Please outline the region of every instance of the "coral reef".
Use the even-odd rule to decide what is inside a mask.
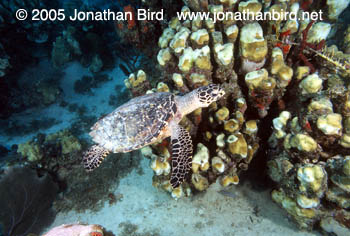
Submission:
[[[82,21],[82,25],[69,25],[62,31],[61,35],[57,37],[53,43],[51,53],[51,60],[54,67],[58,69],[64,68],[67,64],[69,62],[73,60],[79,60],[82,65],[88,68],[91,73],[98,73],[105,69],[112,68],[114,65],[114,58],[110,50],[108,42],[109,38],[104,37],[104,35],[100,35],[95,28],[85,26]],[[102,28],[107,26],[101,25]]]
[[[167,140],[143,149],[142,153],[151,160],[151,166],[154,171],[153,185],[171,193],[174,198],[191,195],[194,191],[204,191],[214,182],[219,181],[223,187],[239,183],[240,172],[247,170],[259,146],[259,119],[264,118],[271,119],[269,111],[271,106],[280,109],[280,115],[272,120],[273,132],[269,140],[271,149],[268,164],[270,177],[277,183],[278,188],[272,192],[272,198],[296,221],[300,228],[311,230],[321,222],[325,231],[331,215],[339,215],[335,219],[340,227],[347,227],[346,218],[348,205],[347,167],[350,143],[349,130],[349,82],[345,79],[349,74],[349,55],[340,51],[334,46],[324,46],[331,32],[331,22],[335,21],[347,5],[347,1],[338,3],[343,6],[336,9],[334,1],[327,1],[328,9],[327,21],[321,22],[293,19],[259,22],[252,20],[237,22],[233,20],[181,20],[175,17],[171,19],[158,40],[159,51],[157,57],[163,73],[163,80],[151,89],[143,88],[141,94],[159,91],[169,91],[176,94],[190,91],[198,87],[215,82],[225,88],[227,94],[223,100],[212,105],[207,109],[198,109],[180,121],[195,139],[195,151],[193,157],[192,172],[183,185],[175,189],[171,188],[169,182],[168,162],[172,154],[166,151]],[[284,11],[289,10],[299,15],[308,10],[312,6],[321,7],[311,1],[295,2],[278,1],[273,3],[266,1],[262,3],[253,0],[244,2],[226,1],[195,1],[186,1],[180,12],[185,15],[200,11],[208,13],[212,16],[219,13],[226,13],[235,9],[239,11],[249,10],[255,14],[275,10],[279,15]],[[129,89],[133,89],[129,79],[126,84]],[[343,46],[347,48],[347,38]],[[135,81],[135,75],[130,78]]]
[[[87,210],[96,210],[103,206],[104,202],[110,199],[109,194],[112,191],[111,186],[116,187],[119,180],[131,171],[138,167],[140,158],[126,154],[122,159],[118,156],[122,154],[114,154],[108,159],[107,164],[92,173],[87,174],[81,166],[81,151],[86,144],[72,134],[73,130],[65,130],[46,135],[40,134],[27,142],[19,145],[17,151],[22,157],[22,162],[26,165],[33,167],[40,173],[48,173],[53,176],[59,187],[60,193],[53,205],[55,210],[62,212],[73,210],[80,212]],[[116,169],[119,169],[118,174],[114,173]]]
[[[102,226],[98,225],[94,225],[74,224],[65,224],[67,225],[63,225],[55,227],[43,235],[44,236],[59,236],[63,235],[80,236],[102,236],[104,235],[104,231]]]
[[[62,68],[67,63],[73,59],[73,56],[78,56],[82,54],[81,50],[80,45],[76,38],[76,30],[73,26],[69,26],[66,30],[62,32],[62,36],[57,37],[55,41],[54,43],[53,41],[53,46],[51,54],[51,59],[54,67],[58,68]]]
[[[132,45],[141,50],[147,55],[153,55],[155,48],[147,46],[154,44],[159,36],[159,30],[157,30],[161,28],[161,21],[158,19],[136,20],[142,16],[137,16],[138,12],[135,6],[130,4],[123,6],[122,10],[127,16],[127,20],[118,20],[114,22],[115,28],[118,38],[120,38],[122,44],[128,44]],[[161,3],[157,3],[157,1],[142,1],[140,4],[147,8],[147,11],[160,12],[161,8],[164,12],[165,11],[164,7],[159,6],[166,2],[164,1],[158,1]],[[171,9],[171,1],[168,1],[169,7],[167,8]],[[167,16],[163,16],[165,20]],[[149,42],[146,44],[143,42]]]
[[[278,185],[279,189],[272,192],[272,197],[274,201],[281,205],[297,223],[300,228],[311,229],[321,222],[322,229],[330,233],[331,228],[327,224],[329,215],[348,214],[350,192],[346,183],[349,179],[348,174],[349,155],[350,151],[348,122],[349,118],[349,82],[337,74],[331,74],[327,68],[323,67],[316,73],[306,76],[295,83],[287,98],[294,101],[287,110],[282,111],[279,116],[273,119],[273,133],[269,140],[271,148],[270,159],[268,163],[269,175]],[[343,217],[334,219],[340,227],[348,227]]]
[[[50,35],[59,25],[58,21],[36,21],[28,20],[21,21],[16,19],[16,11],[19,9],[26,9],[29,13],[34,9],[53,9],[58,7],[59,1],[54,0],[50,1],[45,0],[43,1],[34,0],[14,1],[5,0],[0,2],[0,34],[3,36],[0,40],[0,76],[16,74],[29,64],[35,63],[41,52],[45,51],[45,47],[46,43],[50,42]],[[12,78],[5,76],[9,79]]]
[[[58,180],[61,185],[62,192],[60,193],[59,197],[54,203],[54,209],[60,212],[65,212],[73,210],[79,212],[83,212],[87,210],[92,211],[96,211],[100,209],[104,206],[105,202],[110,200],[109,193],[113,192],[118,186],[119,181],[130,172],[136,169],[140,175],[142,172],[139,168],[140,157],[127,154],[125,154],[121,157],[122,154],[113,154],[106,161],[106,165],[102,166],[95,171],[87,174],[81,165],[81,154],[78,155],[72,156],[71,161],[66,161],[60,166],[56,167],[55,172]]]
[[[1,210],[0,217],[0,222],[4,235],[27,235],[31,233],[40,233],[41,230],[51,224],[55,217],[55,213],[51,207],[53,202],[57,195],[58,187],[48,174],[39,177],[36,171],[25,167],[10,167],[1,174],[0,179],[1,200],[0,201]]]
[[[55,24],[54,21],[44,22],[46,21],[39,21],[35,22],[29,21],[22,21],[22,24],[19,24],[15,16],[15,10],[20,9],[25,9],[30,12],[34,9],[40,9],[44,8],[48,9],[58,7],[58,1],[41,1],[35,0],[15,1],[17,2],[11,1],[6,0],[1,2],[0,7],[0,30],[6,29],[8,27],[15,26],[19,28],[27,33],[26,37],[29,40],[36,43],[44,43],[48,41],[49,35],[49,30],[47,29],[52,29]]]
[[[131,73],[128,78],[124,80],[124,83],[126,87],[127,88],[131,91],[132,95],[136,97],[146,93],[150,88],[151,90],[151,85],[147,77],[146,73],[142,70],[138,70],[135,76],[135,73]]]
[[[78,153],[82,148],[80,142],[76,137],[71,134],[69,130],[63,130],[56,133],[50,134],[49,135],[39,134],[34,138],[30,140],[25,143],[19,144],[17,152],[21,154],[26,160],[26,161],[38,164],[40,161],[40,165],[45,168],[50,169],[58,163],[60,162],[64,163],[65,159],[64,156],[74,155],[74,153]],[[56,157],[55,163],[52,164],[54,157]]]
[[[343,33],[345,26],[339,18],[349,4],[348,0],[330,0],[324,1],[300,0],[287,1],[253,0],[240,1],[230,0],[184,0],[182,5],[173,0],[132,1],[131,6],[117,1],[113,7],[132,15],[129,19],[106,23],[88,22],[71,23],[16,21],[14,13],[15,9],[58,8],[58,1],[40,1],[36,0],[14,1],[0,1],[0,34],[7,37],[0,37],[0,88],[1,118],[30,107],[42,105],[46,106],[58,102],[63,106],[68,106],[62,97],[58,74],[71,60],[77,60],[94,75],[84,76],[75,82],[74,91],[80,94],[92,94],[92,89],[111,79],[104,73],[104,69],[114,68],[114,58],[118,59],[119,67],[127,77],[124,81],[126,89],[117,86],[119,94],[110,96],[109,104],[117,106],[120,101],[128,100],[127,91],[134,97],[157,92],[169,92],[179,95],[212,83],[219,84],[226,92],[225,97],[206,108],[200,108],[183,118],[180,124],[190,132],[194,144],[191,171],[181,186],[173,189],[170,183],[172,155],[167,138],[142,149],[142,153],[150,162],[150,168],[154,171],[153,185],[169,193],[173,198],[178,199],[207,190],[215,182],[223,189],[240,183],[242,173],[250,168],[256,155],[267,157],[268,174],[275,184],[271,197],[297,224],[301,229],[310,230],[319,227],[324,233],[341,235],[349,232],[350,219],[350,26]],[[75,122],[72,130],[63,130],[49,135],[39,134],[32,139],[13,148],[24,164],[37,170],[39,174],[49,173],[59,185],[60,190],[59,199],[53,204],[58,211],[97,209],[103,206],[103,201],[108,200],[112,204],[117,201],[110,187],[138,165],[140,160],[127,155],[120,159],[118,154],[113,154],[108,163],[92,173],[86,174],[81,167],[81,153],[86,144],[77,138],[77,131],[86,130],[94,118],[86,116],[87,109],[71,103],[67,108],[72,112],[77,112],[85,118]],[[46,78],[20,83],[16,71],[23,65],[35,65],[48,50],[55,75],[34,71]],[[295,12],[296,18],[270,20],[240,19],[218,19],[219,15],[248,11],[254,16],[264,13],[274,13],[281,17],[284,12]],[[44,122],[39,120],[24,125],[3,122],[6,133],[20,135],[35,129],[52,125],[56,121],[48,119]],[[136,20],[137,9],[143,7],[154,12],[164,9],[164,20]],[[86,1],[74,0],[61,3],[68,13],[75,9],[86,10]],[[303,19],[302,14],[324,11],[324,20]],[[184,16],[189,16],[193,13],[206,13],[211,17],[181,19],[175,16],[176,10]],[[138,235],[136,226],[126,223],[122,234]],[[73,225],[79,231],[88,226],[87,234],[103,235],[102,230],[92,232],[89,226]],[[15,228],[21,232],[26,227],[4,226],[5,232]],[[54,235],[60,230],[66,230],[70,227],[63,226],[52,231],[47,235]],[[39,45],[50,45],[42,52],[35,52]],[[344,34],[344,39],[332,40],[340,34]],[[38,180],[31,170],[27,175]],[[22,76],[28,78],[35,73],[31,72]],[[267,144],[270,150],[265,155]],[[21,223],[21,217],[16,222]]]
[[[227,94],[223,100],[213,104],[207,109],[198,109],[183,119],[181,123],[195,138],[195,152],[193,158],[192,173],[181,187],[174,189],[169,185],[169,173],[166,169],[169,152],[165,150],[168,142],[152,145],[152,148],[147,147],[142,150],[145,156],[151,158],[151,166],[155,173],[152,184],[170,192],[173,197],[177,199],[183,196],[188,196],[194,191],[204,191],[212,183],[219,179],[224,187],[239,183],[239,173],[247,168],[259,146],[257,135],[258,130],[257,121],[253,119],[247,120],[245,114],[247,103],[238,84],[238,77],[234,69],[234,44],[237,37],[238,29],[234,22],[227,23],[227,29],[225,34],[229,35],[228,39],[223,40],[223,33],[214,30],[212,26],[198,20],[180,22],[175,16],[170,22],[159,39],[158,44],[161,49],[158,54],[157,59],[163,71],[163,81],[159,83],[151,90],[143,89],[143,94],[158,91],[180,93],[186,92],[213,82],[221,83]],[[128,88],[133,89],[132,83],[138,82],[133,73],[126,82]],[[192,11],[185,5],[181,11],[184,13]],[[219,30],[220,21],[217,26]]]
[[[327,0],[328,12],[328,18],[331,20],[337,20],[340,14],[348,7],[349,3],[349,1],[343,0],[338,1],[332,0]]]
[[[37,100],[41,99],[40,100],[40,103],[45,106],[47,106],[56,102],[59,101],[62,96],[62,91],[59,85],[58,81],[52,79],[50,80],[44,80],[38,81],[35,85],[35,91],[37,94]]]

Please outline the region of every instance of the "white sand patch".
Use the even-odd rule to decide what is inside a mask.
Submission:
[[[116,109],[108,104],[110,95],[114,95],[118,92],[114,89],[116,85],[124,85],[123,79],[127,77],[117,67],[111,71],[107,71],[105,72],[112,80],[100,84],[100,87],[96,88],[92,88],[93,95],[77,94],[74,90],[74,83],[78,80],[82,78],[82,76],[92,76],[91,72],[89,72],[87,68],[82,67],[79,62],[73,62],[64,70],[65,74],[62,80],[60,85],[64,92],[64,100],[70,103],[75,103],[81,106],[86,106],[89,112],[93,112],[94,115],[99,116],[110,112]]]
[[[126,78],[122,71],[117,67],[113,70],[103,72],[110,76],[112,80],[100,84],[100,87],[92,89],[93,95],[84,95],[75,93],[74,88],[74,83],[85,75],[88,76],[92,76],[88,69],[81,66],[80,62],[72,62],[63,70],[64,74],[60,81],[60,86],[63,91],[63,100],[71,104],[75,103],[80,106],[85,106],[87,109],[87,115],[92,115],[99,117],[116,109],[108,104],[110,95],[116,95],[115,85],[124,85],[123,79]],[[10,148],[13,144],[17,144],[25,142],[32,138],[40,132],[46,134],[53,133],[66,128],[70,127],[72,123],[78,119],[78,115],[74,112],[68,111],[68,106],[62,107],[56,103],[44,108],[32,108],[15,114],[10,117],[11,122],[15,124],[28,124],[34,120],[50,119],[51,118],[56,120],[57,124],[47,129],[43,128],[39,129],[25,135],[11,136],[0,134],[0,144]],[[45,60],[38,64],[38,68],[30,68],[23,73],[23,79],[27,79],[35,75],[35,71],[42,71],[51,65]],[[47,70],[52,70],[52,68],[48,68]]]
[[[9,148],[14,144],[19,144],[27,141],[32,138],[39,133],[43,133],[47,134],[56,132],[63,129],[67,128],[71,125],[70,123],[76,119],[76,115],[70,112],[66,109],[61,107],[57,104],[53,104],[48,107],[43,109],[35,108],[29,109],[21,113],[17,113],[10,118],[12,123],[13,122],[18,125],[23,124],[27,124],[35,120],[50,119],[55,119],[57,123],[53,126],[47,129],[40,129],[24,135],[14,136],[10,136],[2,134],[0,136],[0,143],[8,148]]]

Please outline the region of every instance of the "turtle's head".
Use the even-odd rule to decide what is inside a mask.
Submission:
[[[199,101],[203,107],[208,107],[211,103],[216,101],[218,100],[225,95],[225,93],[223,89],[218,85],[214,84],[209,84],[208,86],[204,86],[199,88],[196,90],[196,94],[199,100]]]

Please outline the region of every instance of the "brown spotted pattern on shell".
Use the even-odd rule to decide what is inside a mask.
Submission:
[[[177,111],[177,107],[175,101],[175,96],[170,93],[156,93],[134,98],[125,104],[119,107],[114,111],[96,123],[92,128],[90,134],[95,142],[107,149],[113,152],[127,152],[138,149],[154,142],[161,138],[162,132],[167,126]]]

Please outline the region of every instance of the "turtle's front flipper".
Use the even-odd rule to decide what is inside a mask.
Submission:
[[[172,156],[172,170],[170,182],[172,187],[175,188],[179,186],[184,180],[187,174],[190,170],[192,166],[192,153],[193,147],[191,137],[188,131],[182,127],[176,124],[171,125],[171,130],[172,136],[171,134]]]
[[[110,152],[101,146],[97,145],[93,145],[92,147],[85,152],[84,151],[83,157],[83,161],[84,167],[87,171],[91,171],[98,167],[103,160],[109,153]]]

